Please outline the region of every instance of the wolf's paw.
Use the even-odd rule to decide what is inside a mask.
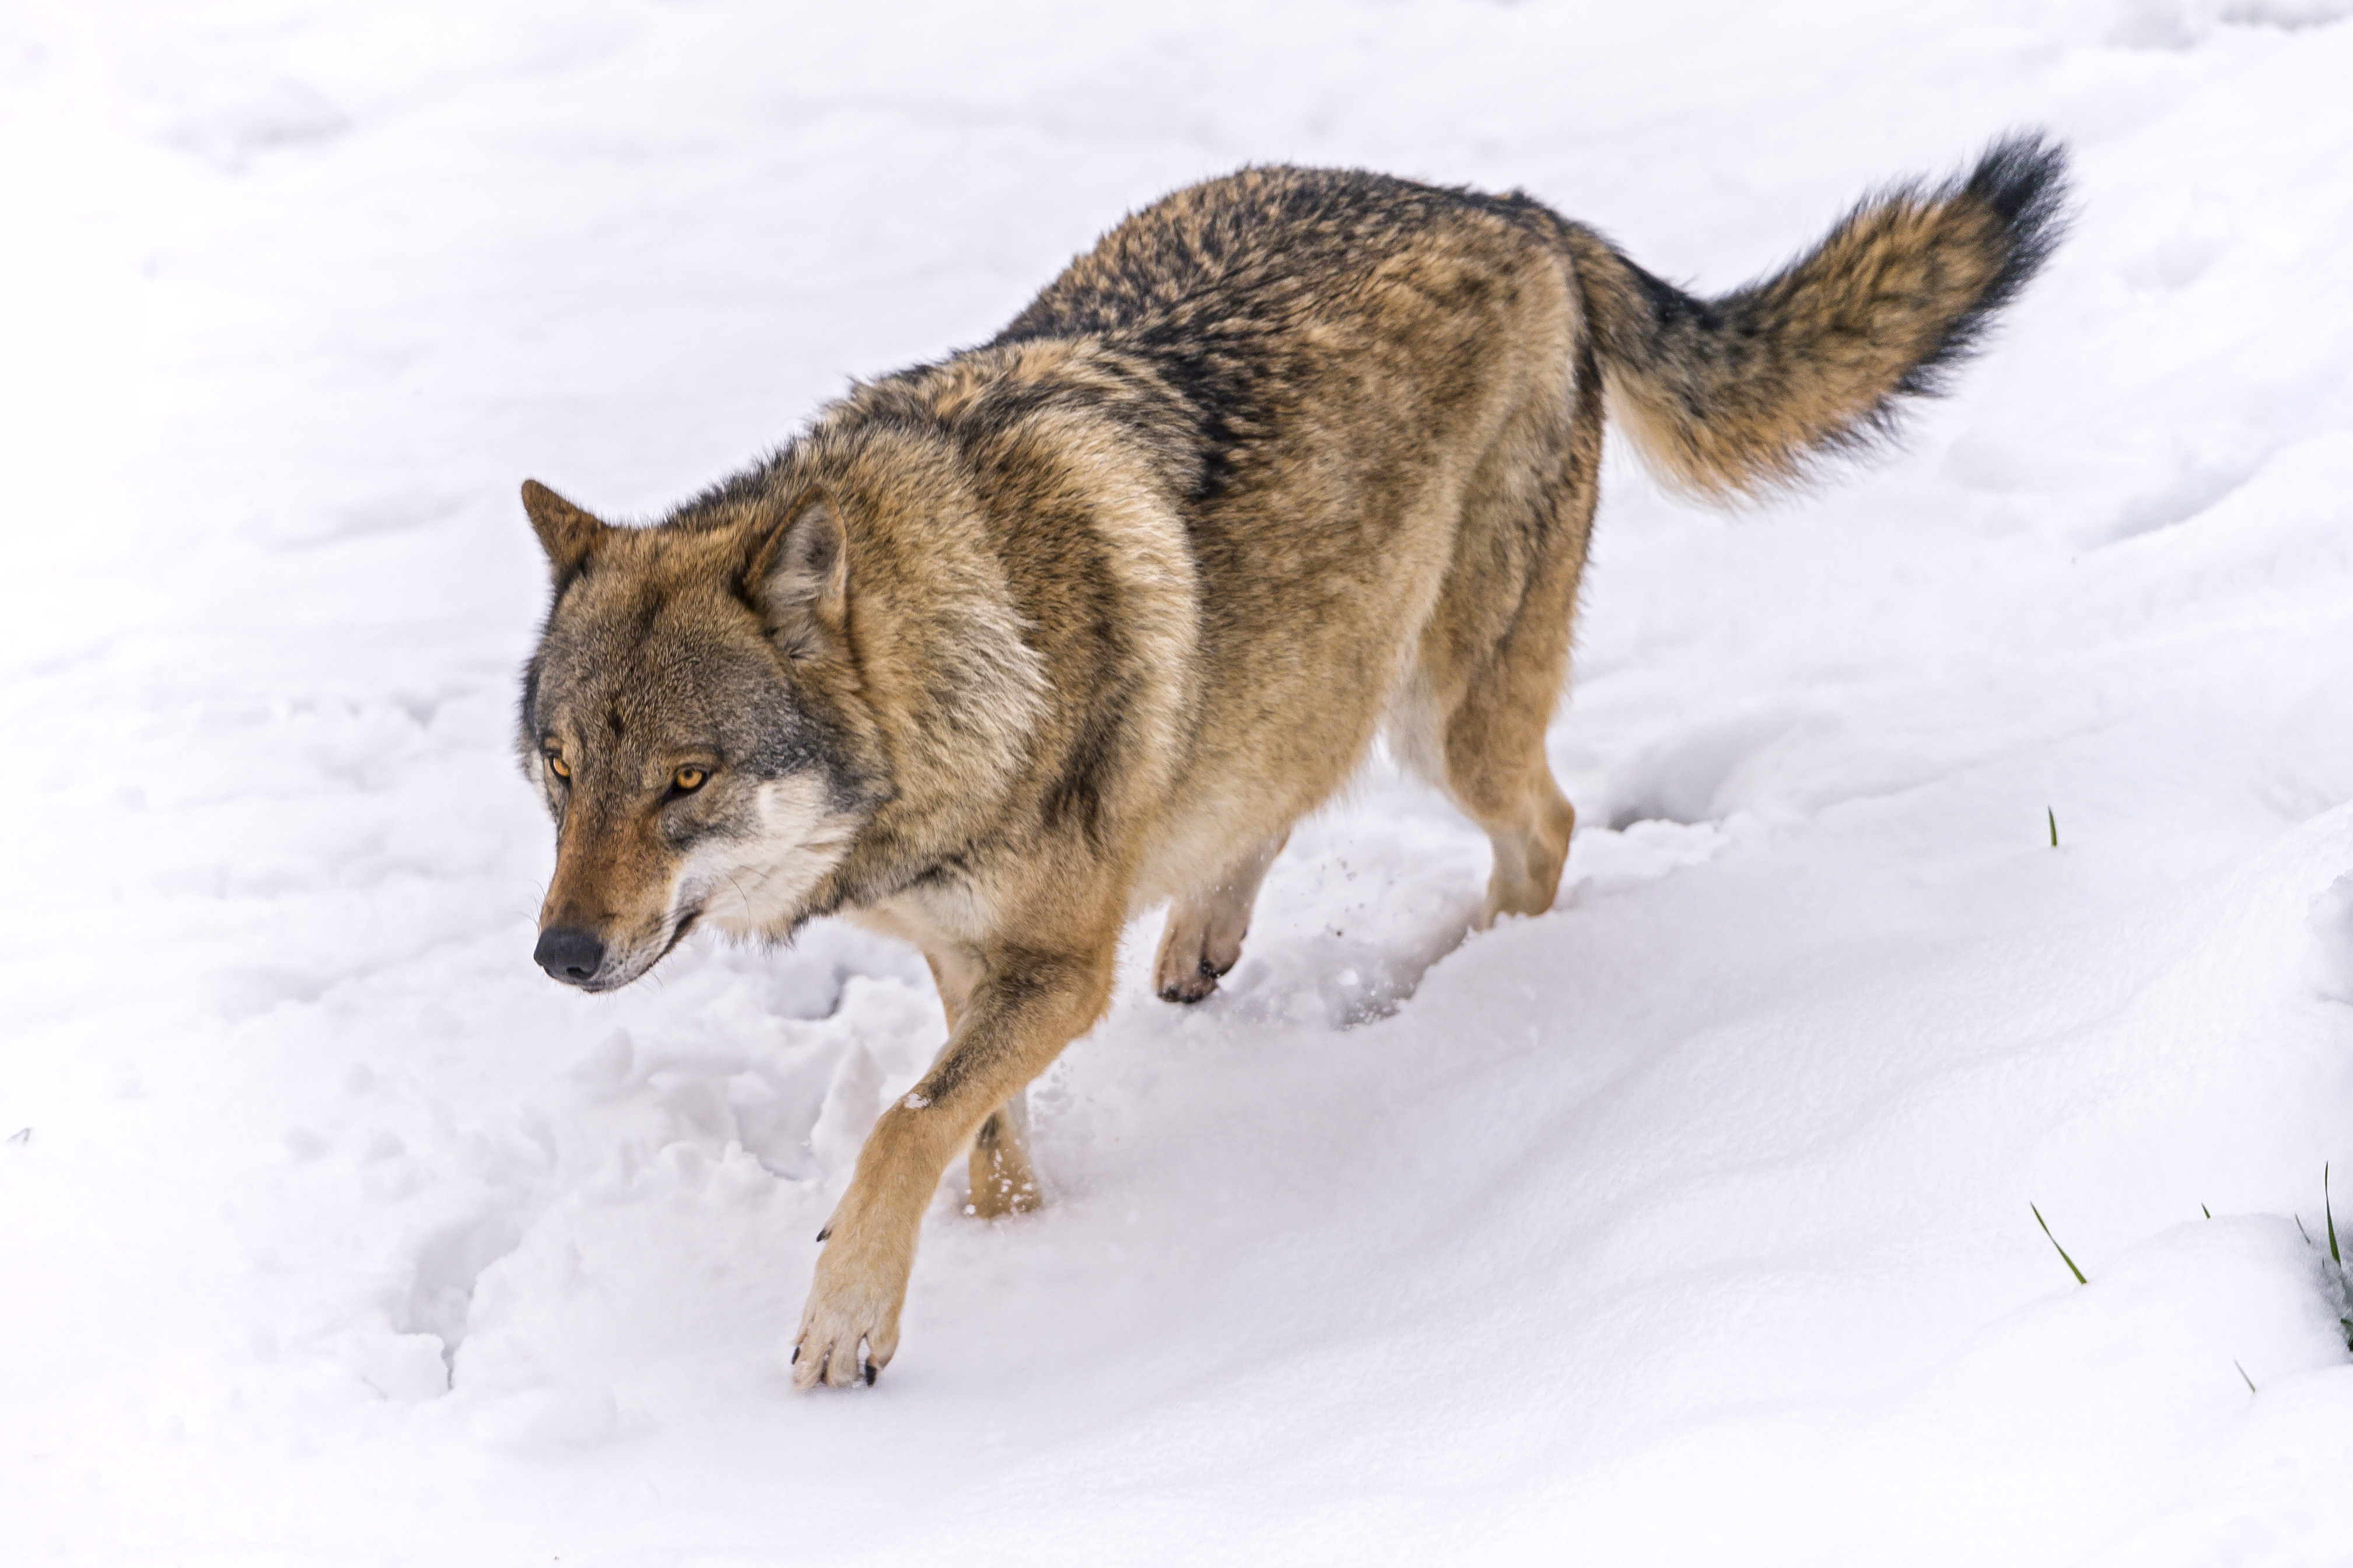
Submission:
[[[1219,921],[1219,911],[1206,900],[1199,902],[1181,900],[1172,907],[1155,961],[1155,989],[1163,1000],[1187,1004],[1200,1001],[1216,990],[1219,978],[1238,962],[1245,929],[1239,921]]]
[[[1011,1120],[1001,1110],[989,1116],[976,1137],[969,1158],[970,1213],[985,1220],[1033,1211],[1043,1205],[1038,1176]]]
[[[1033,1180],[1019,1183],[1002,1179],[973,1186],[966,1212],[978,1219],[994,1219],[1038,1211],[1045,1201]]]
[[[832,1237],[820,1256],[792,1357],[794,1385],[804,1392],[823,1384],[839,1389],[859,1382],[871,1384],[896,1352],[900,1320],[912,1260],[912,1248],[890,1249],[829,1232]]]
[[[1489,828],[1494,853],[1493,868],[1475,929],[1486,930],[1503,914],[1531,916],[1546,913],[1555,903],[1577,817],[1573,807],[1558,792],[1547,773],[1541,780],[1541,792],[1529,809],[1529,821],[1512,826]]]
[[[1288,839],[1287,830],[1261,843],[1216,881],[1172,901],[1155,963],[1155,989],[1163,999],[1181,1003],[1197,1003],[1215,991],[1219,979],[1238,963],[1258,891],[1267,870]]]

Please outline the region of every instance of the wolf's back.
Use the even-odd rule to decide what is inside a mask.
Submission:
[[[1936,394],[1946,372],[1968,355],[1996,312],[2034,276],[2063,236],[2066,189],[2064,149],[2034,133],[1996,142],[1967,175],[1933,188],[1911,184],[1868,196],[1811,251],[1772,277],[1713,300],[1695,299],[1642,270],[1593,229],[1564,224],[1564,237],[1581,282],[1612,414],[1662,479],[1710,497],[1765,489],[1803,479],[1814,459],[1862,447],[1891,431],[1900,398]]]

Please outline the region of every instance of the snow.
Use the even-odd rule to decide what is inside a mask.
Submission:
[[[894,1563],[975,1552],[1032,1562],[2344,1564],[2353,1554],[2353,1371],[2324,1231],[2322,1165],[2353,1173],[2353,7],[2339,0],[1997,0],[1969,8],[1679,1],[1609,10],[1436,0],[1190,7],[517,4],[108,3],[0,16],[0,471],[10,518],[0,601],[0,812],[12,826],[0,953],[0,1562]],[[841,925],[776,953],[695,945],[609,999],[561,991],[528,962],[550,835],[510,755],[512,689],[545,591],[514,486],[533,475],[609,515],[648,517],[776,443],[845,381],[983,338],[1120,213],[1193,177],[1278,157],[1531,189],[1669,275],[1723,289],[1780,259],[1875,183],[1952,167],[2003,127],[2029,122],[2073,142],[2083,212],[2055,264],[1902,452],[1810,496],[1729,518],[1672,501],[1613,454],[1556,767],[1582,816],[1558,909],[1463,941],[1486,871],[1483,837],[1383,766],[1293,837],[1224,992],[1189,1011],[1148,994],[1153,925],[1132,931],[1114,1011],[1032,1091],[1046,1211],[984,1226],[945,1188],[927,1224],[898,1361],[871,1391],[795,1397],[783,1367],[823,1223],[877,1110],[910,1089],[944,1027],[917,958]],[[2075,1286],[2028,1205],[2091,1279]]]

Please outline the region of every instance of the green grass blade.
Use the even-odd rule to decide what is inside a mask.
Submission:
[[[2211,1220],[2212,1217],[2211,1211],[2207,1206],[2201,1203],[2201,1213],[2207,1220]]]
[[[2243,1367],[2233,1358],[2233,1364],[2250,1390],[2251,1395],[2259,1392],[2250,1377],[2246,1373]]]
[[[2332,1260],[2342,1269],[2343,1264],[2333,1220],[2333,1209],[2329,1195],[2329,1165],[2324,1163],[2324,1203],[2329,1251]]]
[[[2059,847],[2059,837],[2055,821],[2055,810],[2046,806],[2046,815],[2049,824],[2051,847]]]
[[[2038,1222],[2069,1269],[2080,1285],[2088,1284],[2088,1279],[2062,1246],[2057,1242],[2047,1223],[2040,1214],[2039,1208],[2031,1204],[2030,1207]]]

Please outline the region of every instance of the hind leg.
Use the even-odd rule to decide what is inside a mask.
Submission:
[[[1576,816],[1540,756],[1518,790],[1518,799],[1508,810],[1478,818],[1490,837],[1494,863],[1478,923],[1482,930],[1502,914],[1534,915],[1548,910],[1556,896]]]
[[[1171,907],[1155,965],[1155,988],[1165,1001],[1193,1003],[1207,997],[1238,960],[1256,897],[1267,871],[1287,840],[1288,831],[1267,840],[1210,886],[1178,898]]]
[[[1478,923],[1483,929],[1503,914],[1532,915],[1548,910],[1556,896],[1576,816],[1550,772],[1544,736],[1567,673],[1569,604],[1545,604],[1549,595],[1531,595],[1522,615],[1500,640],[1441,721],[1437,750],[1445,789],[1488,835],[1493,853],[1493,869]]]
[[[1576,816],[1548,768],[1544,737],[1567,680],[1572,620],[1594,506],[1599,444],[1599,392],[1588,374],[1566,420],[1560,405],[1537,409],[1503,447],[1468,500],[1453,572],[1419,650],[1418,665],[1402,710],[1401,757],[1417,771],[1432,777],[1485,830],[1493,850],[1493,868],[1479,919],[1482,929],[1503,914],[1537,914],[1549,909],[1557,892]]]
[[[1026,1150],[1028,1125],[1025,1087],[987,1116],[976,1134],[967,1160],[971,1212],[984,1219],[1030,1211],[1041,1206],[1042,1197],[1036,1173]],[[924,957],[934,977],[947,1021],[951,1044],[977,980],[977,971],[966,957],[948,952],[925,951]]]
[[[1475,925],[1485,930],[1502,914],[1535,914],[1548,910],[1557,892],[1576,816],[1550,772],[1544,747],[1545,731],[1566,659],[1565,636],[1555,658],[1541,658],[1546,649],[1521,647],[1519,662],[1493,658],[1481,679],[1458,691],[1450,708],[1434,703],[1426,674],[1392,733],[1401,763],[1440,786],[1488,834],[1493,856],[1490,881]]]

